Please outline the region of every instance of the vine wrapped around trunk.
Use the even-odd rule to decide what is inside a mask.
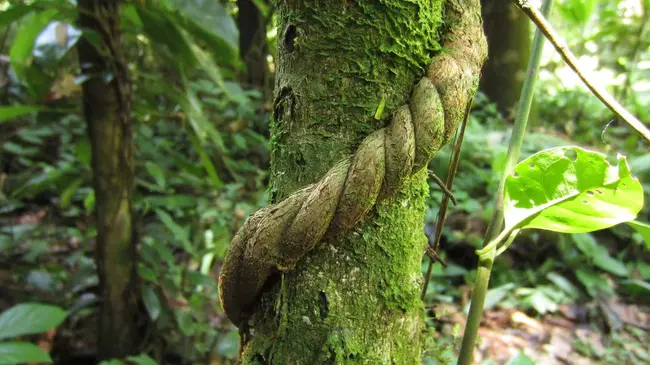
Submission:
[[[221,303],[230,320],[238,326],[246,319],[269,278],[278,273],[289,271],[326,236],[354,227],[378,201],[391,195],[401,188],[405,180],[425,167],[437,151],[452,138],[477,85],[481,68],[486,56],[486,43],[483,33],[478,0],[448,0],[445,4],[445,23],[448,27],[444,35],[443,51],[434,58],[426,74],[416,85],[408,103],[394,111],[389,125],[372,133],[365,138],[354,155],[340,162],[326,173],[321,180],[297,191],[279,203],[267,206],[249,217],[233,240],[226,256],[219,278]]]

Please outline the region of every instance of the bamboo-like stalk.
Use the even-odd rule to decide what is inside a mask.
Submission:
[[[503,226],[503,198],[506,179],[518,161],[532,102],[544,44],[543,34],[538,28],[535,32],[531,55],[518,107],[516,118],[507,152],[506,161],[496,197],[495,207],[482,245],[485,246],[497,237]],[[477,276],[473,292],[468,319],[465,329],[459,358],[457,365],[470,365],[472,362],[474,346],[475,345],[489,283],[490,275],[496,252],[493,250],[480,259],[477,271]],[[545,0],[542,9],[544,14],[549,15],[553,0]]]

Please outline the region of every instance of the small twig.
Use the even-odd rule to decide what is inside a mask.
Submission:
[[[580,78],[583,82],[597,98],[615,114],[623,120],[648,141],[650,142],[650,131],[645,125],[622,106],[603,88],[595,84],[586,76],[584,72],[578,65],[578,60],[572,53],[564,41],[548,22],[539,10],[530,5],[527,0],[512,0],[535,24],[562,57],[567,64]]]
[[[457,205],[457,201],[455,197],[444,182],[432,171],[429,170],[428,173],[431,178],[432,178],[445,194],[450,199],[451,199],[454,205]]]
[[[449,267],[446,263],[438,254],[432,247],[428,246],[425,252],[429,257],[431,260],[431,262],[436,261],[434,262],[438,262],[445,268]],[[428,279],[427,282],[428,284]]]
[[[456,206],[457,202],[453,194],[450,192],[442,198],[441,203],[436,221],[436,229],[434,235],[433,244],[429,244],[427,248],[427,253],[430,258],[421,295],[421,299],[425,298],[433,267],[434,261],[439,261],[446,269],[447,265],[440,259],[435,259],[432,254],[438,257],[437,253],[442,232],[442,229],[445,223],[449,199],[451,199]],[[469,118],[473,101],[473,97],[466,107],[464,117],[455,141],[453,151],[448,166],[446,184],[442,184],[436,176],[430,172],[443,191],[448,188],[452,188],[460,158],[460,155],[465,131]]]

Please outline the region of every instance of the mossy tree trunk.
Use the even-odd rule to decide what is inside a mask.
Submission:
[[[513,117],[519,98],[528,62],[532,40],[530,20],[516,6],[511,0],[482,0],[482,14],[484,22],[484,28],[488,41],[488,59],[484,67],[479,89],[486,94],[492,102],[496,103],[499,110],[508,118]]]
[[[271,144],[272,160],[270,193],[272,202],[280,201],[296,190],[321,178],[335,163],[354,153],[363,138],[386,124],[391,111],[406,103],[415,84],[424,73],[431,59],[441,49],[438,42],[443,0],[325,1],[277,0],[279,45]],[[242,345],[241,362],[245,364],[421,364],[423,350],[424,312],[419,295],[421,288],[421,258],[426,241],[423,231],[425,202],[428,192],[425,169],[412,177],[401,191],[377,204],[364,221],[350,231],[325,241],[297,265],[296,269],[282,276],[263,296],[247,327],[241,329]],[[386,102],[386,111],[378,121],[374,116],[383,98]]]
[[[84,29],[93,31],[100,36],[100,45],[92,44],[85,40],[79,43],[79,56],[82,73],[89,77],[83,84],[83,102],[92,151],[92,164],[95,193],[97,234],[96,243],[96,259],[100,284],[101,305],[99,316],[98,341],[98,359],[120,358],[138,352],[142,337],[140,330],[144,316],[139,310],[139,293],[137,289],[136,258],[132,200],[134,183],[134,147],[132,134],[131,107],[131,85],[127,69],[127,63],[122,52],[120,35],[119,4],[118,0],[78,0],[80,13],[79,25]]]

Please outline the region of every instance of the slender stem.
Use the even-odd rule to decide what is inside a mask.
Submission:
[[[544,44],[544,39],[538,27],[535,33],[525,81],[522,90],[515,122],[509,144],[506,161],[496,197],[495,207],[483,243],[484,248],[499,235],[503,224],[503,200],[506,179],[518,161],[532,102]],[[496,251],[494,249],[479,257],[477,275],[459,357],[457,365],[470,365],[472,361],[474,346],[475,345],[489,283],[490,275]],[[549,15],[553,0],[544,0],[542,10],[544,14]]]
[[[501,246],[499,248],[496,253],[495,257],[497,257],[507,250],[509,248],[520,231],[520,229],[516,229],[511,232],[506,242]]]
[[[447,265],[437,255],[443,226],[445,225],[447,209],[450,198],[456,206],[457,201],[451,192],[459,162],[465,132],[471,110],[473,98],[468,104],[465,110],[464,118],[459,129],[449,161],[446,180],[446,184],[441,184],[437,182],[444,191],[449,191],[448,195],[444,193],[441,203],[436,221],[436,229],[434,235],[433,245],[430,244],[427,248],[427,253],[430,257],[423,287],[420,299],[424,300],[432,272],[434,261],[439,261],[446,269]],[[433,178],[437,178],[434,174]]]
[[[568,65],[580,78],[583,82],[597,98],[615,114],[629,125],[650,143],[650,131],[645,125],[622,106],[602,87],[593,83],[585,74],[583,70],[578,65],[578,60],[572,53],[564,41],[552,27],[541,13],[535,8],[528,4],[527,0],[513,0],[516,5],[531,19],[552,44]]]

